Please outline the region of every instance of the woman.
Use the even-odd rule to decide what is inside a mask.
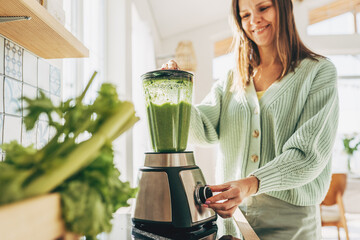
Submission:
[[[192,109],[190,137],[197,143],[220,143],[221,157],[216,167],[221,168],[220,180],[225,184],[211,186],[212,191],[220,193],[208,199],[204,206],[212,208],[223,218],[230,218],[238,206],[243,212],[261,240],[274,239],[321,239],[321,225],[318,205],[325,196],[330,183],[331,171],[331,152],[337,128],[338,116],[338,101],[336,83],[336,71],[332,63],[306,48],[299,38],[295,25],[292,0],[232,0],[232,13],[235,25],[235,43],[236,67],[228,76],[226,80],[216,82],[210,93],[201,104]],[[226,222],[226,232],[234,235],[236,228],[232,221]],[[176,63],[172,61],[162,68],[177,69]]]

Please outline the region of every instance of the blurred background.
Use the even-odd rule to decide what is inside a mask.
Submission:
[[[122,171],[126,178],[135,181],[138,166],[143,164],[143,152],[150,149],[147,133],[140,76],[144,73],[158,68],[169,59],[175,59],[186,65],[186,70],[191,71],[195,74],[194,95],[194,104],[200,103],[207,94],[215,81],[225,76],[227,72],[233,65],[233,56],[229,48],[233,37],[228,18],[231,0],[184,0],[180,1],[170,0],[109,0],[105,1],[95,0],[79,1],[63,0],[63,9],[65,13],[65,26],[90,49],[90,57],[83,59],[62,59],[63,86],[62,97],[66,99],[74,96],[81,91],[95,69],[100,73],[97,78],[98,84],[93,86],[94,95],[99,84],[104,81],[109,81],[117,84],[122,98],[132,100],[135,104],[142,121],[135,126],[132,133],[117,149],[123,160],[119,163],[127,171]],[[340,119],[337,142],[334,151],[334,171],[338,172],[347,171],[347,156],[344,151],[343,138],[356,136],[360,131],[360,2],[355,0],[303,0],[294,1],[294,10],[297,28],[304,43],[314,51],[330,58],[337,68],[340,100]],[[215,168],[217,147],[203,148],[188,146],[195,150],[197,162],[203,170],[209,183],[214,183]],[[355,150],[355,158],[360,158]],[[360,166],[354,166],[358,171],[360,171]]]
[[[144,152],[151,150],[147,126],[140,76],[148,71],[155,70],[170,59],[174,59],[179,62],[181,68],[194,73],[194,84],[193,103],[198,104],[206,96],[214,82],[224,77],[234,64],[233,56],[229,49],[232,38],[232,34],[228,18],[231,0],[75,0],[37,0],[57,20],[89,49],[89,58],[43,59],[24,49],[24,57],[19,64],[23,64],[20,73],[25,75],[18,78],[7,72],[9,66],[7,46],[22,50],[15,44],[5,41],[4,56],[0,63],[5,65],[5,72],[0,74],[4,79],[4,84],[0,84],[0,93],[4,91],[5,109],[0,108],[0,144],[18,138],[23,144],[33,142],[39,148],[49,139],[52,133],[46,126],[46,121],[40,121],[36,131],[28,135],[21,129],[22,115],[18,116],[10,111],[11,99],[7,102],[7,90],[17,96],[35,94],[37,88],[45,89],[55,101],[65,100],[74,97],[81,93],[93,72],[98,71],[97,77],[85,101],[91,102],[96,96],[96,92],[102,82],[111,82],[117,85],[121,98],[132,101],[135,105],[137,114],[141,119],[132,130],[115,142],[116,164],[122,173],[121,178],[136,185],[138,169],[144,162]],[[360,142],[360,0],[293,0],[297,28],[301,38],[310,49],[329,58],[337,68],[340,105],[340,118],[338,132],[333,154],[333,173],[347,173],[347,186],[343,198],[349,226],[351,239],[360,239],[360,209],[357,205],[360,200],[360,153],[355,145]],[[202,170],[208,183],[215,184],[217,145],[206,147],[187,146],[189,150],[194,150],[197,163]],[[336,239],[337,233],[336,228],[327,228],[324,234],[324,239]],[[35,63],[39,73],[34,85],[26,79],[33,73],[31,66]],[[46,68],[48,85],[41,85],[40,74],[42,68]]]

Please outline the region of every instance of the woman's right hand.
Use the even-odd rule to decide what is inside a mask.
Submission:
[[[179,68],[177,63],[173,60],[169,60],[168,62],[163,64],[161,68],[161,70],[180,70],[180,68]]]
[[[245,198],[254,194],[258,191],[259,184],[259,180],[255,176],[251,176],[246,178],[234,181],[229,182],[219,185],[215,185],[209,186],[212,192],[220,192],[220,193],[209,198],[205,200],[207,201],[201,206],[211,208],[218,214],[223,218],[227,218],[232,217],[235,211],[238,206]]]

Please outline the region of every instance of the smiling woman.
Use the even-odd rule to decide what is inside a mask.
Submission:
[[[295,24],[292,0],[232,0],[232,12],[234,27],[234,41],[235,67],[229,73],[227,78],[216,82],[211,91],[202,103],[192,108],[190,131],[190,138],[193,143],[204,144],[220,143],[220,155],[216,171],[222,179],[223,184],[210,186],[211,190],[220,193],[207,199],[204,206],[214,209],[222,218],[230,218],[239,207],[261,240],[275,239],[321,239],[320,215],[318,205],[324,197],[328,188],[331,174],[331,155],[337,128],[338,116],[338,103],[336,77],[336,70],[330,61],[308,49],[300,40]],[[225,233],[238,236],[237,229],[233,222],[225,220]],[[172,69],[177,64],[168,64],[166,68]]]

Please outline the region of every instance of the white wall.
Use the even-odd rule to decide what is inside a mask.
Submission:
[[[213,83],[212,72],[212,61],[214,57],[214,42],[221,39],[232,36],[231,31],[229,27],[227,19],[222,20],[222,21],[210,24],[201,28],[194,29],[190,31],[175,35],[166,39],[162,39],[162,48],[157,55],[162,56],[173,55],[178,43],[183,40],[188,40],[192,41],[196,55],[197,61],[197,70],[195,73],[194,88],[195,92],[194,99],[194,103],[199,103],[206,95],[209,91]]]

